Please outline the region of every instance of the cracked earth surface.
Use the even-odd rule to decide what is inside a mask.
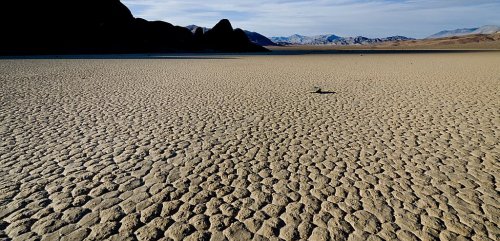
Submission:
[[[500,55],[496,53],[443,53],[439,54],[404,54],[249,56],[161,59],[65,59],[0,60],[0,240],[6,240],[364,240],[500,240],[500,199],[498,186],[500,149]],[[314,85],[336,93],[320,95],[308,92]]]

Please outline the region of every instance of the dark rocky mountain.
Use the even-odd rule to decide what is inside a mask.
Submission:
[[[263,50],[264,48],[251,42],[244,32],[244,31],[238,28],[237,29],[233,29],[230,22],[226,19],[223,19],[212,28],[208,31],[204,32],[202,40],[202,47],[208,49],[215,49],[220,51],[237,52],[258,52]]]
[[[195,34],[183,27],[175,26],[169,23],[160,21],[149,21],[134,17],[126,6],[118,0],[49,0],[45,1],[29,0],[18,0],[0,2],[0,54],[6,55],[29,54],[69,54],[92,53],[123,53],[201,51],[227,51],[236,52],[259,51],[266,51],[268,50],[250,42],[242,30],[234,30],[228,20],[223,20],[214,27],[216,31]]]
[[[244,32],[250,40],[252,42],[260,46],[277,46],[277,44],[272,41],[268,38],[256,32],[249,31],[245,30],[243,30]],[[195,33],[196,29],[199,28],[204,32],[205,32],[211,29],[210,28],[202,27],[195,25],[190,25],[185,27],[191,31],[191,32]]]
[[[412,38],[408,38],[403,36],[395,36],[384,38],[369,38],[361,36],[353,37],[338,37],[340,36],[330,34],[326,35],[306,36],[296,34],[288,37],[272,37],[271,40],[278,44],[283,45],[363,45],[379,43],[396,41],[400,41],[413,40]]]

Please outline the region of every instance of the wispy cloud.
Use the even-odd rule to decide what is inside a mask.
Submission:
[[[329,33],[345,36],[351,36],[362,35],[370,37],[380,37],[399,34],[414,37],[424,37],[440,30],[479,26],[489,24],[500,24],[500,1],[496,0],[351,0],[254,0],[250,1],[218,0],[122,0],[132,11],[136,16],[151,20],[163,20],[178,25],[196,24],[202,26],[212,26],[222,18],[229,18],[235,26],[250,30],[257,31],[268,36],[282,36],[297,33],[309,35]]]

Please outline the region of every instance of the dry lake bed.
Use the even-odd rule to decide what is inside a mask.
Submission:
[[[363,240],[500,240],[500,52],[443,53],[246,55],[89,57],[56,59],[0,59],[0,240]],[[312,87],[321,87],[325,94],[311,93]]]

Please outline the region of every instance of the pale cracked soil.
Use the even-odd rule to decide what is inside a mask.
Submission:
[[[166,59],[0,59],[0,239],[5,240],[251,240],[479,240],[499,240],[500,78],[500,53],[485,53],[300,55],[286,56],[242,56]],[[309,91],[314,85],[336,93],[315,95]]]

